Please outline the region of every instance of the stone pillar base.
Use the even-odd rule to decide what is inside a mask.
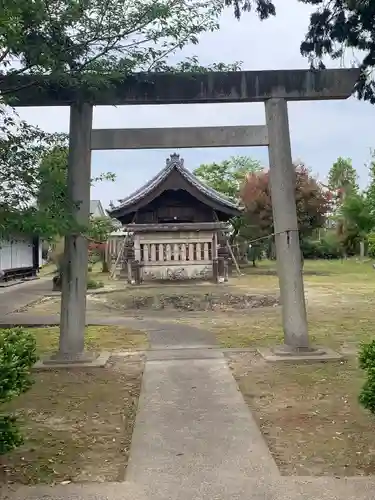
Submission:
[[[329,348],[323,347],[294,348],[286,345],[282,345],[272,348],[259,348],[258,353],[268,362],[305,363],[303,362],[311,363],[316,362],[339,361],[343,360],[343,356]]]
[[[219,283],[223,283],[225,279],[225,260],[223,257],[219,256],[218,261],[218,281]]]
[[[272,352],[276,355],[281,356],[286,356],[305,355],[313,355],[317,356],[321,355],[325,353],[324,349],[320,347],[311,346],[303,347],[296,347],[290,346],[286,344],[282,344],[271,348]]]
[[[132,275],[132,284],[139,285],[140,285],[142,280],[141,277],[141,266],[139,262],[137,261],[133,261],[132,264],[132,271],[131,269]]]
[[[34,370],[53,370],[61,368],[91,368],[95,367],[98,368],[105,367],[110,357],[110,352],[105,352],[97,353],[85,351],[77,354],[64,354],[58,352],[51,356],[40,360],[33,367]]]

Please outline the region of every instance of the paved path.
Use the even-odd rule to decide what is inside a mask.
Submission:
[[[195,498],[203,485],[214,485],[223,491],[231,485],[239,485],[251,477],[279,476],[278,469],[240,393],[221,351],[206,349],[207,344],[214,348],[216,344],[214,336],[207,332],[200,337],[194,337],[190,346],[188,337],[182,338],[177,325],[173,325],[174,336],[167,331],[154,330],[150,336],[151,348],[161,350],[148,353],[131,450],[126,477],[132,484],[142,485],[146,498],[175,498],[176,491],[191,493],[186,498]],[[180,349],[185,345],[194,349]],[[172,341],[176,349],[170,349]]]
[[[240,484],[227,484],[224,489],[221,483],[201,484],[199,488],[180,489],[176,483],[173,496],[169,496],[163,489],[154,496],[149,496],[143,488],[130,482],[120,483],[92,483],[77,485],[72,484],[65,486],[46,487],[42,486],[19,488],[15,493],[10,490],[0,492],[0,498],[4,500],[374,500],[375,481],[369,478],[347,478],[337,479],[329,477],[269,477],[265,478],[249,478]]]
[[[127,326],[147,332],[151,348],[160,350],[177,349],[197,349],[217,347],[214,336],[210,332],[186,325],[182,325],[170,324],[164,321],[146,318],[134,318],[126,316],[97,316],[87,315],[86,322],[87,325],[108,325]],[[6,315],[0,315],[0,328],[14,325],[18,325],[34,327],[49,325],[51,326],[60,324],[60,315],[34,315],[27,312],[25,313],[10,313]]]
[[[354,478],[350,479],[282,477],[249,410],[211,333],[187,326],[129,318],[89,318],[87,323],[102,324],[124,324],[148,331],[151,349],[148,353],[129,461],[124,482],[117,483],[21,488],[15,491],[5,490],[0,492],[1,498],[15,500],[367,500],[374,499],[375,481],[371,478]],[[20,314],[4,316],[5,305],[0,311],[3,323],[7,321],[21,324],[59,324],[59,316],[45,317]],[[43,285],[32,287],[34,297],[43,289]],[[22,290],[24,300],[29,292]]]
[[[0,289],[0,319],[16,310],[22,308],[36,300],[40,299],[52,291],[52,283],[51,276],[26,282]]]

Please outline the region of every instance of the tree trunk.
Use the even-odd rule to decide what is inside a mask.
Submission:
[[[364,240],[361,240],[360,243],[360,260],[363,261],[365,256],[365,244]]]

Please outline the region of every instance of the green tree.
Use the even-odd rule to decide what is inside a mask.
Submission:
[[[36,349],[36,342],[34,337],[30,331],[17,327],[18,328],[0,329],[0,435],[0,456],[6,454],[14,448],[22,444],[23,440],[17,421],[17,416],[4,413],[3,405],[11,401],[18,396],[29,390],[33,382],[31,375],[31,369],[37,360]]]
[[[344,242],[348,248],[348,246],[355,246],[356,242],[359,241],[360,247],[360,256],[363,260],[365,248],[365,242],[370,232],[374,227],[374,220],[371,214],[368,199],[365,193],[353,193],[345,198],[339,210],[340,214],[346,225],[344,237]]]
[[[374,415],[375,413],[375,339],[368,343],[362,343],[360,347],[358,360],[360,368],[364,371],[365,381],[361,389],[359,396],[359,402]]]
[[[196,176],[208,185],[234,201],[241,202],[240,193],[247,176],[252,173],[261,171],[262,169],[260,162],[249,157],[243,156],[235,156],[219,163],[203,164],[193,171]],[[241,231],[246,238],[248,235],[246,220],[243,216],[232,218],[231,223],[233,227],[233,231],[230,238],[232,244]]]
[[[327,56],[334,60],[342,58],[346,50],[353,51],[357,54],[358,60],[355,65],[360,66],[361,74],[355,88],[359,98],[375,103],[375,82],[372,75],[375,64],[375,3],[371,0],[356,1],[352,0],[297,0],[302,3],[311,5],[315,8],[310,17],[310,22],[305,37],[300,46],[301,54],[307,58],[313,68],[321,69],[325,67],[324,60]],[[273,0],[225,0],[225,4],[233,6],[236,18],[240,19],[242,12],[255,11],[262,20],[277,15]]]
[[[375,5],[373,1],[369,0],[362,1],[350,0],[299,0],[305,3],[314,5],[316,10],[310,17],[310,22],[305,39],[300,46],[301,54],[307,57],[314,68],[325,68],[324,59],[327,55],[333,60],[341,59],[345,54],[346,50],[356,53],[358,58],[355,64],[361,68],[361,74],[355,88],[359,98],[375,103],[375,84],[372,73],[375,65]]]
[[[170,56],[188,44],[198,44],[199,35],[205,32],[217,30],[220,15],[224,6],[220,0],[144,0],[140,2],[136,0],[91,0],[87,2],[76,0],[4,0],[1,5],[0,60],[3,66],[2,80],[11,75],[27,74],[31,73],[49,75],[52,81],[83,87],[87,85],[92,89],[107,87],[114,78],[124,80],[136,71],[159,71],[165,69]],[[183,70],[201,67],[194,57],[185,61],[176,67]],[[14,60],[18,61],[17,68],[11,65]],[[9,93],[13,90],[10,84]]]
[[[39,169],[40,158],[60,141],[60,136],[53,134],[48,134],[35,127],[30,126],[23,121],[18,119],[17,115],[0,107],[3,119],[0,134],[0,186],[1,192],[0,215],[0,236],[5,238],[11,234],[22,232],[28,234],[36,233],[43,234],[53,234],[58,228],[59,222],[51,217],[47,220],[39,210],[36,201],[41,178]]]
[[[37,234],[47,239],[63,236],[72,231],[78,231],[87,233],[88,237],[102,238],[104,226],[97,221],[90,223],[90,227],[82,228],[78,227],[72,215],[73,204],[68,200],[66,183],[68,150],[67,145],[67,137],[62,134],[48,134],[19,120],[16,115],[7,113],[7,121],[4,125],[0,139],[0,186],[1,190],[0,219],[0,237],[4,238],[20,232],[26,234]],[[91,181],[114,180],[113,174],[107,173]]]
[[[73,231],[83,232],[89,240],[99,243],[106,241],[110,232],[114,230],[114,221],[108,217],[100,218],[90,217],[89,227],[81,227],[77,226],[72,215],[72,203],[67,194],[68,148],[65,141],[63,140],[45,153],[41,160],[39,169],[40,177],[40,181],[38,193],[38,205],[40,212],[45,213],[47,219],[55,219],[55,225],[58,218],[58,228],[53,235],[55,237],[61,237]],[[112,173],[108,172],[91,179],[92,185],[98,182],[107,180],[114,181],[116,176]]]
[[[332,192],[336,192],[336,202],[341,203],[344,201],[345,197],[358,191],[358,186],[357,182],[358,176],[356,171],[352,164],[352,160],[349,158],[345,158],[339,157],[335,163],[332,166],[329,172],[328,179],[328,186]]]
[[[375,222],[375,150],[371,150],[371,159],[369,165],[368,164],[370,181],[367,189],[366,192],[368,203],[369,210],[372,218]]]
[[[339,157],[330,169],[328,177],[328,186],[333,195],[333,206],[334,218],[336,221],[336,234],[341,243],[344,253],[354,248],[357,235],[352,223],[345,218],[345,211],[342,210],[342,206],[347,198],[358,193],[357,174],[356,170],[352,165],[352,159]]]
[[[294,165],[296,175],[295,190],[297,215],[299,232],[301,239],[310,237],[315,230],[324,226],[326,219],[326,215],[330,207],[330,201],[326,193],[322,188],[306,166],[302,162]],[[242,200],[245,207],[244,217],[247,227],[251,234],[252,238],[260,238],[272,235],[274,232],[271,191],[270,186],[270,176],[269,171],[262,171],[253,173],[248,175],[241,191]],[[268,241],[272,242],[271,237]]]
[[[371,158],[368,166],[369,172],[370,181],[366,191],[366,193],[368,208],[373,224],[372,230],[368,236],[368,253],[373,259],[375,256],[375,150],[371,150]]]
[[[88,227],[78,226],[72,214],[73,203],[68,199],[67,191],[68,148],[65,141],[63,140],[45,153],[41,160],[39,169],[40,177],[39,189],[37,198],[39,211],[43,214],[46,220],[54,220],[55,233],[50,238],[53,250],[52,259],[57,268],[57,273],[53,280],[56,290],[61,288],[61,274],[64,269],[63,253],[64,249],[62,237],[73,232],[78,232],[86,236],[89,243],[89,250],[91,255],[95,254],[102,261],[103,271],[107,271],[105,260],[105,243],[115,227],[114,221],[109,217],[90,217]],[[115,181],[115,176],[111,173],[104,173],[91,180],[92,184],[105,180]]]
[[[262,169],[260,162],[251,158],[244,156],[235,156],[219,163],[203,164],[192,172],[197,176],[197,177],[214,189],[235,201],[240,201],[240,190],[248,174],[261,171]]]
[[[123,81],[137,71],[159,71],[163,70],[194,71],[233,69],[238,67],[237,63],[227,66],[217,63],[208,68],[203,68],[195,57],[184,60],[173,67],[167,64],[171,55],[188,44],[197,44],[200,33],[219,29],[218,20],[224,4],[217,0],[145,0],[141,2],[134,0],[92,0],[85,2],[78,0],[3,0],[0,11],[0,82],[2,86],[0,102],[14,103],[13,95],[18,86],[15,78],[21,75],[43,75],[52,83],[94,91],[109,88],[114,80]],[[54,209],[56,204],[41,211],[34,201],[41,173],[37,171],[40,157],[54,144],[61,144],[61,140],[19,120],[8,106],[0,106],[0,162],[1,170],[0,183],[4,196],[0,208],[0,232],[9,234],[16,231],[50,234],[54,234],[59,227],[65,232],[72,221],[66,209],[62,218]],[[11,191],[14,185],[23,187],[16,190]],[[56,220],[50,219],[53,213]]]

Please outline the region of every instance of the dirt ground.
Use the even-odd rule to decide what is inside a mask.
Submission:
[[[114,481],[123,479],[127,463],[141,384],[144,362],[141,356],[135,354],[127,358],[113,357],[105,369],[81,369],[40,372],[35,375],[35,383],[31,390],[8,404],[4,410],[16,412],[20,420],[25,441],[22,446],[2,459],[0,470],[0,482],[5,483],[20,483],[25,484],[94,481]]]
[[[363,379],[354,357],[347,362],[298,365],[284,365],[268,363],[254,353],[230,354],[230,365],[246,402],[252,411],[272,453],[283,475],[319,475],[342,476],[369,475],[375,474],[375,417],[361,407],[357,399]]]
[[[124,313],[128,314],[141,312],[145,314],[151,314],[162,311],[183,312],[191,312],[198,311],[202,312],[247,310],[255,308],[276,306],[279,301],[277,292],[265,293],[249,293],[235,286],[225,285],[220,287],[209,284],[194,284],[196,285],[164,286],[157,286],[143,285],[139,287],[130,287],[126,286],[122,289],[114,290],[99,294],[95,293],[87,295],[87,312],[96,315],[104,315],[117,312],[118,316]],[[27,307],[27,312],[38,315],[59,314],[60,310],[60,297],[56,296],[44,297],[44,299]]]

